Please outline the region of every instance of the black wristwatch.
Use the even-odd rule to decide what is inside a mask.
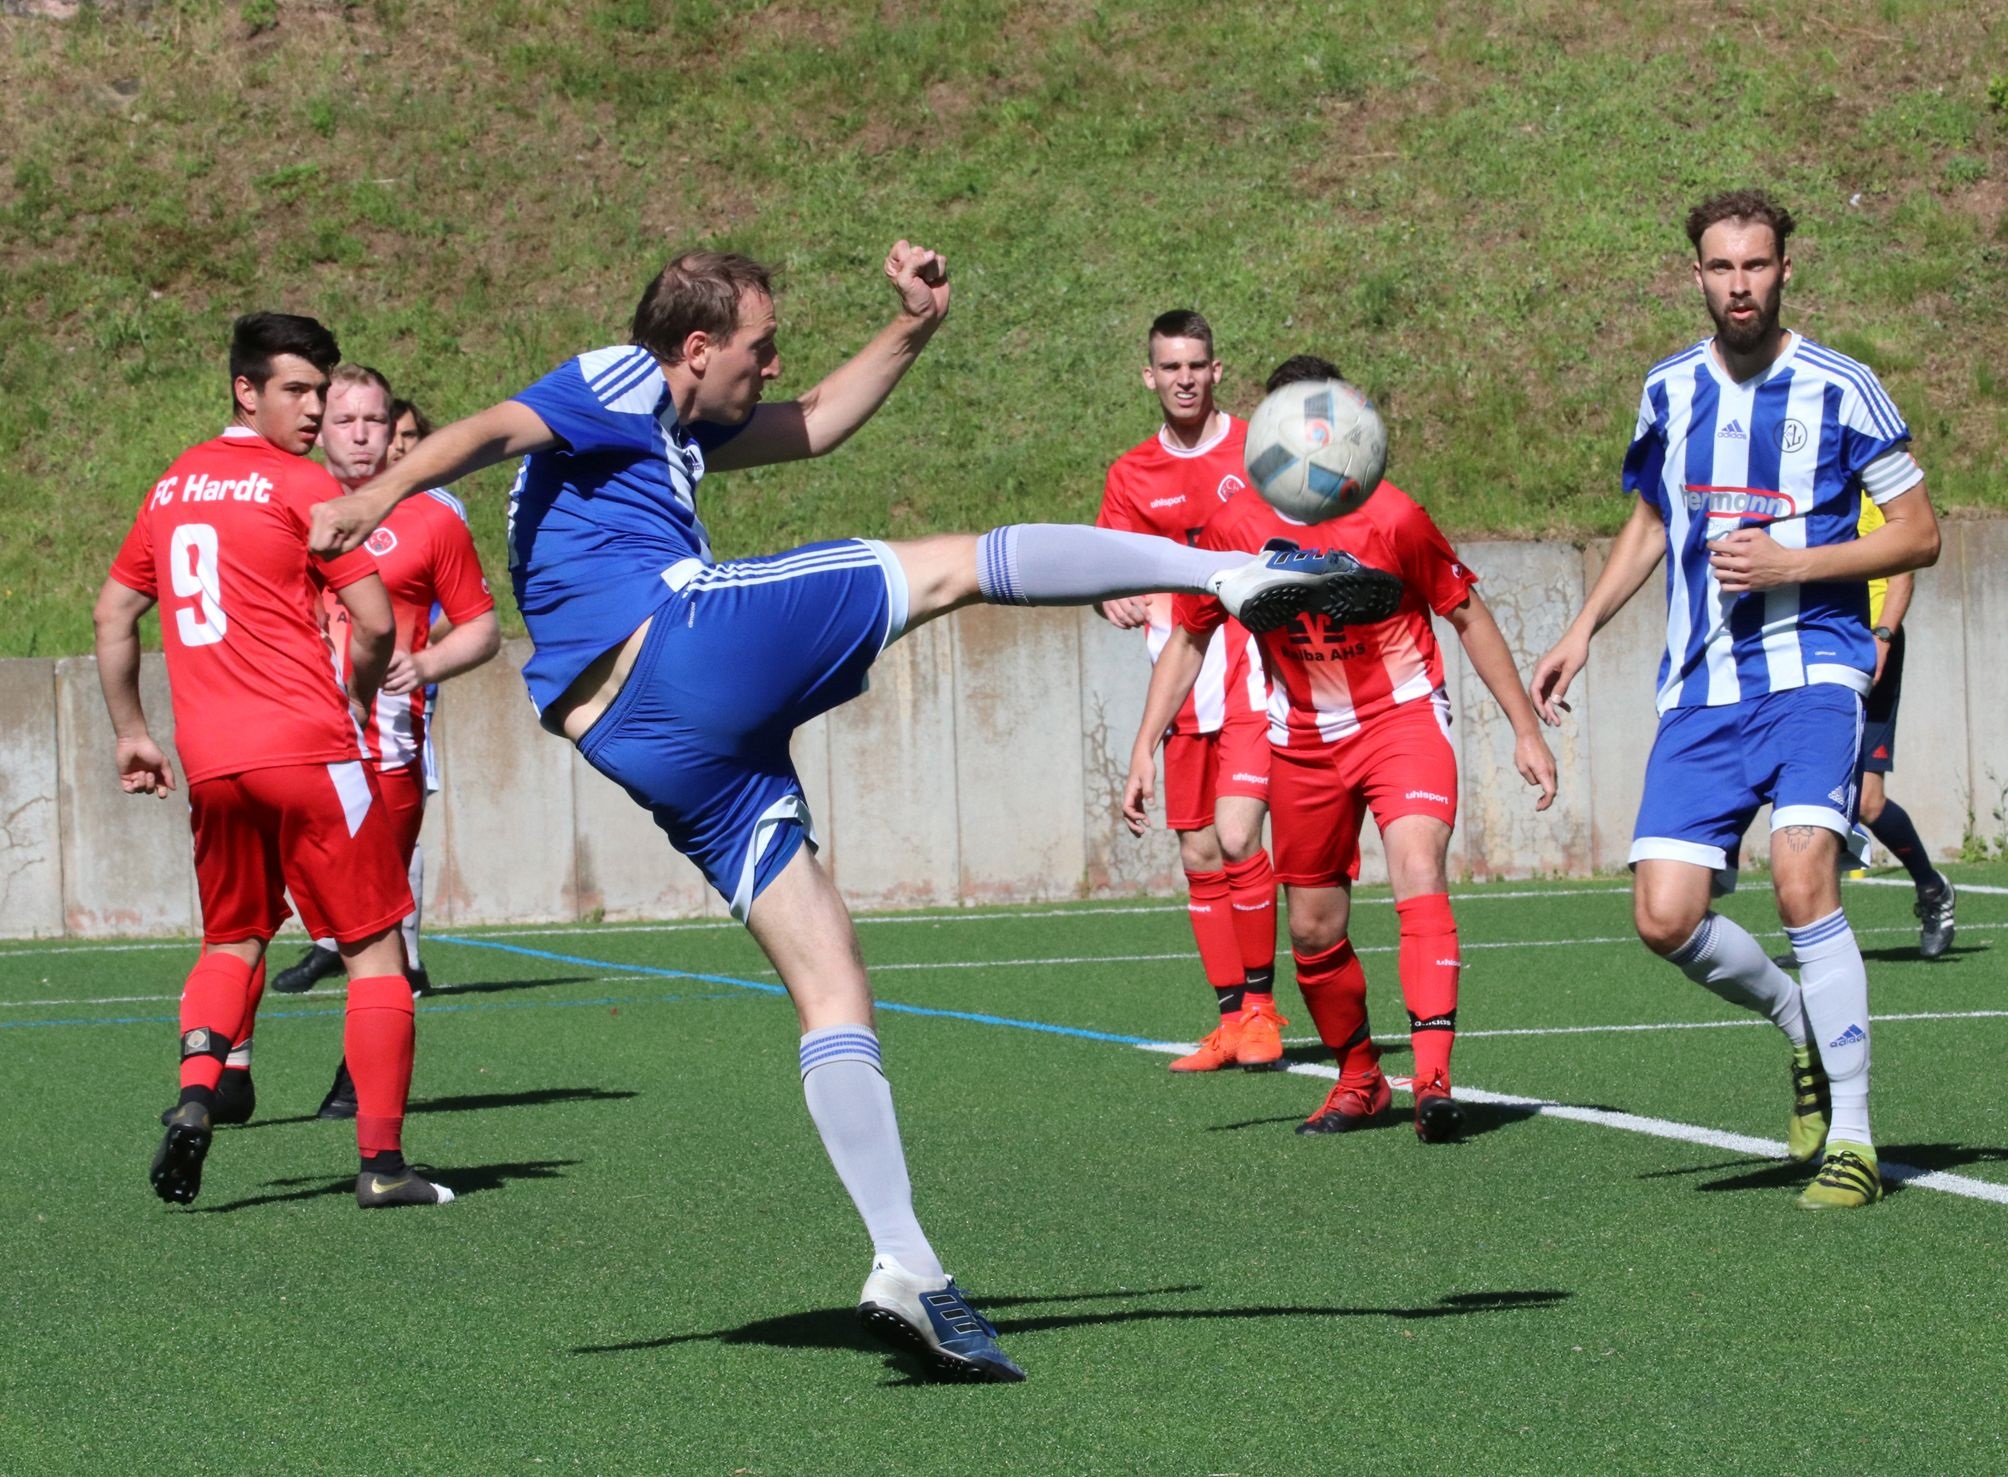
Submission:
[[[1872,628],[1871,634],[1875,639],[1884,643],[1889,643],[1893,641],[1895,633],[1891,628],[1885,625],[1879,625]]]

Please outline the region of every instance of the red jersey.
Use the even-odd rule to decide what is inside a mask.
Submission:
[[[146,497],[109,572],[119,583],[162,602],[161,625],[175,718],[175,742],[188,783],[273,766],[353,761],[361,756],[359,736],[318,621],[320,587],[342,588],[376,572],[375,560],[361,549],[325,562],[308,553],[310,507],[343,490],[321,465],[283,451],[248,429],[234,426],[179,456]]]
[[[1257,638],[1272,686],[1269,713],[1271,743],[1291,749],[1314,747],[1347,738],[1399,704],[1428,698],[1443,684],[1443,658],[1434,636],[1429,614],[1447,615],[1467,599],[1478,577],[1464,566],[1427,513],[1392,483],[1382,482],[1361,509],[1345,517],[1306,527],[1282,517],[1252,490],[1241,492],[1220,509],[1201,532],[1199,546],[1218,549],[1259,549],[1268,538],[1289,538],[1305,549],[1342,551],[1401,578],[1405,588],[1400,606],[1389,619],[1369,626],[1332,627],[1322,615],[1306,614]],[[1212,596],[1176,596],[1177,619],[1197,635],[1214,629],[1226,619],[1224,610]]]
[[[428,645],[436,605],[452,625],[460,625],[495,608],[459,498],[436,488],[402,500],[364,545],[374,557],[392,603],[399,647],[415,655]],[[420,759],[428,714],[427,687],[422,684],[409,693],[393,695],[380,691],[364,732],[366,751],[381,769],[399,768]],[[326,601],[338,670],[346,672],[348,641],[346,612],[330,593]]]
[[[1108,472],[1096,526],[1166,537],[1194,546],[1209,518],[1247,484],[1244,463],[1246,422],[1223,414],[1223,429],[1192,449],[1172,445],[1162,431],[1117,459]],[[1182,736],[1217,732],[1229,715],[1263,710],[1269,698],[1251,635],[1229,617],[1223,633],[1210,642],[1199,676],[1168,731]],[[1148,595],[1149,622],[1145,629],[1147,650],[1153,665],[1168,641],[1174,612],[1171,594]]]

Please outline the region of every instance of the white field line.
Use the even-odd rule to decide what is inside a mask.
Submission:
[[[1532,1116],[1552,1117],[1781,1161],[1787,1160],[1786,1144],[1777,1141],[1654,1117],[1458,1086],[1455,1094],[1464,1102],[1527,1109]],[[2008,1206],[2008,1185],[1942,1171],[1931,1171],[1893,1161],[1882,1161],[1878,1167],[1885,1180]],[[1340,1076],[1337,1067],[1312,1064],[1290,1064],[1284,1069],[1287,1073],[1333,1081]],[[1196,1043],[1150,1043],[1138,1049],[1169,1055],[1183,1055],[1197,1049]],[[1390,1085],[1407,1092],[1410,1084],[1407,1078],[1389,1077]]]
[[[1020,919],[1080,918],[1119,915],[1142,915],[1184,912],[1184,903],[903,914],[860,914],[853,919],[857,925],[1011,922]],[[595,926],[578,924],[532,929],[443,927],[442,931],[460,933],[469,938],[499,939],[572,936],[591,933],[597,936],[737,930],[742,926],[733,920],[694,920],[653,924]],[[0,949],[0,959],[53,955],[191,949],[192,940],[108,944],[76,943],[62,946]],[[1491,890],[1452,894],[1458,906],[1484,901],[1517,900],[1629,893],[1628,884],[1565,889]],[[1392,897],[1357,898],[1355,906],[1392,906]]]
[[[1891,878],[1858,878],[1849,880],[1856,885],[1888,887],[1915,888],[1909,877]],[[1955,892],[1994,895],[2008,895],[2008,887],[2003,886],[1955,882]]]
[[[1117,955],[1045,956],[999,960],[919,961],[868,964],[868,973],[1058,967],[1121,963],[1161,963],[1193,959],[1191,950]],[[1508,941],[1472,941],[1461,944],[1464,951],[1635,945],[1635,935]],[[179,994],[124,997],[68,997],[43,1000],[0,1001],[0,1012],[13,1007],[147,1003],[179,999]],[[1668,1025],[1531,1028],[1519,1034],[1558,1034],[1663,1029],[1705,1029],[1720,1026],[1750,1024],[1741,1020]],[[1916,930],[1907,924],[1855,930],[1858,935],[1913,934]],[[1359,955],[1385,955],[1399,953],[1396,945],[1358,947]],[[2008,922],[1960,924],[1969,931],[2008,929]],[[1989,1011],[1966,1015],[1920,1016],[1916,1019],[1985,1018]],[[659,976],[609,976],[606,980],[650,979]],[[1459,1034],[1470,1037],[1501,1033],[1469,1030]],[[1775,930],[1757,936],[1782,939],[1785,935]],[[771,968],[755,972],[764,977],[779,977]]]

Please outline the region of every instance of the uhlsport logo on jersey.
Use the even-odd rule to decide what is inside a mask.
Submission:
[[[1223,502],[1228,501],[1233,495],[1246,487],[1246,483],[1237,475],[1230,473],[1222,478],[1216,490],[1217,498]]]
[[[398,541],[394,532],[386,527],[379,527],[367,538],[365,546],[371,554],[380,557],[387,555],[397,547]]]

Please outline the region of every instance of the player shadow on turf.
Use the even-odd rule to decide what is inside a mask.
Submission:
[[[1954,1172],[1977,1164],[2008,1163],[2008,1147],[1980,1147],[1949,1143],[1887,1144],[1877,1146],[1879,1160],[1885,1165],[1899,1164],[1931,1172]],[[1907,1191],[1910,1187],[1905,1181],[1886,1176],[1884,1182],[1885,1197]]]
[[[1696,1192],[1751,1191],[1772,1191],[1809,1182],[1818,1169],[1818,1163],[1796,1163],[1786,1160],[1741,1158],[1711,1164],[1679,1167],[1642,1172],[1635,1177],[1641,1180],[1674,1179],[1714,1173],[1723,1170],[1740,1170],[1744,1172],[1694,1185]]]
[[[1896,964],[1907,963],[1934,967],[1957,961],[1963,956],[1988,952],[1988,945],[1984,943],[1955,943],[1936,959],[1929,960],[1922,958],[1914,944],[1881,947],[1861,950],[1865,962]]]
[[[435,1174],[453,1190],[456,1198],[502,1188],[513,1181],[558,1178],[560,1171],[582,1162],[575,1160],[533,1161],[433,1168],[422,1164],[414,1166]],[[247,1197],[219,1205],[199,1205],[191,1207],[191,1213],[227,1213],[274,1204],[297,1202],[331,1196],[352,1196],[356,1183],[354,1175],[333,1180],[315,1176],[296,1176],[266,1181],[269,1187],[301,1186],[297,1189],[281,1189],[276,1193]]]
[[[626,1100],[640,1095],[636,1091],[578,1087],[536,1089],[513,1093],[465,1094],[416,1100],[407,1104],[406,1114],[484,1111],[497,1108],[530,1107],[573,1102]],[[252,1129],[323,1121],[316,1113],[285,1117],[256,1119],[237,1128]]]
[[[1029,1306],[1154,1297],[1205,1291],[1201,1284],[1044,1296],[972,1296],[1003,1337],[1067,1328],[1145,1321],[1295,1318],[1376,1318],[1418,1320],[1556,1306],[1574,1295],[1566,1290],[1518,1290],[1449,1294],[1431,1304],[1411,1307],[1283,1305],[1187,1309],[1146,1308],[1022,1317],[998,1316],[999,1310]],[[761,1319],[733,1328],[612,1344],[573,1347],[574,1356],[638,1352],[697,1342],[760,1346],[790,1350],[871,1349],[853,1307],[799,1312]],[[901,1355],[886,1356],[887,1368],[904,1371],[908,1364]],[[909,1375],[888,1384],[932,1384],[936,1381]]]
[[[1462,1104],[1464,1111],[1464,1122],[1458,1138],[1459,1142],[1483,1135],[1536,1116],[1538,1109],[1511,1105],[1476,1103],[1466,1101]],[[1398,1101],[1369,1123],[1340,1137],[1348,1137],[1363,1132],[1373,1132],[1396,1128],[1413,1128],[1413,1117],[1406,1102]],[[1284,1115],[1206,1125],[1207,1132],[1225,1132],[1302,1123],[1302,1115]],[[1306,1135],[1305,1137],[1328,1138],[1334,1135]]]
[[[515,991],[594,982],[600,976],[558,976],[491,980],[466,983],[436,984],[430,987],[422,1000],[426,1002],[447,1000],[458,996]]]

